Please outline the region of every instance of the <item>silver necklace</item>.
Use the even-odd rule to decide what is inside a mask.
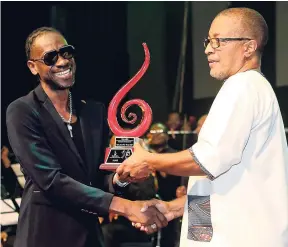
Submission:
[[[72,96],[70,90],[68,94],[69,102],[70,113],[68,121],[64,119],[64,118],[59,112],[59,114],[62,119],[67,125],[68,130],[70,133],[71,138],[73,138],[72,128],[71,124],[72,118]]]

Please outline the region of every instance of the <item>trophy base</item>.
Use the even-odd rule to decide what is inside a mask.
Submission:
[[[105,157],[105,163],[101,164],[99,168],[99,169],[104,170],[106,170],[115,171],[121,163],[132,155],[133,151],[133,147],[117,147],[113,148],[106,148]]]

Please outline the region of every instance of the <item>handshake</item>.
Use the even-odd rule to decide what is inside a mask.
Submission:
[[[132,201],[118,197],[114,197],[111,203],[110,212],[122,215],[131,221],[133,226],[149,234],[153,233],[166,226],[167,226],[168,222],[172,220],[178,216],[173,212],[170,203],[171,202],[167,202],[155,199],[143,201]],[[113,184],[117,179],[119,182],[119,175],[116,173],[113,180]],[[135,181],[140,181],[136,179]],[[115,210],[114,212],[113,207]]]
[[[157,231],[161,228],[167,226],[168,222],[183,215],[186,196],[168,202],[154,199],[146,201],[132,201],[118,197],[113,197],[110,207],[110,212],[124,216],[131,221],[133,226],[149,234]],[[143,149],[140,144],[136,143],[134,146],[134,153],[117,168],[114,178],[122,182],[140,182],[148,178],[151,173],[155,170],[153,163],[154,154],[150,153]]]
[[[166,226],[167,226],[168,222],[182,215],[181,210],[173,210],[173,202],[167,202],[155,199],[150,200],[146,201],[132,201],[117,197],[114,197],[111,203],[110,207],[110,211],[117,213],[124,216],[131,221],[133,226],[141,230],[146,232],[147,234],[151,234]]]

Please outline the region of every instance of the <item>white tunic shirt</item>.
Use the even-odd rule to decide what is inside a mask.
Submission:
[[[268,81],[257,71],[252,70],[245,72],[238,73],[227,79],[217,95],[199,135],[198,142],[189,149],[194,153],[194,157],[210,179],[202,177],[190,177],[188,186],[186,203],[182,226],[180,247],[288,247],[288,154],[287,145],[283,122],[277,100],[273,90]],[[202,201],[196,200],[197,196],[205,196]],[[204,229],[203,233],[199,233],[199,229]],[[207,237],[212,231],[212,238]],[[203,228],[202,221],[207,228]]]

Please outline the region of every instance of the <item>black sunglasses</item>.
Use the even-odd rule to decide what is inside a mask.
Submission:
[[[58,60],[59,56],[59,55],[65,59],[72,59],[75,55],[75,49],[72,45],[68,45],[59,49],[58,51],[56,50],[49,51],[45,53],[42,59],[30,59],[28,60],[35,61],[41,61],[48,66],[52,66],[56,64]]]

